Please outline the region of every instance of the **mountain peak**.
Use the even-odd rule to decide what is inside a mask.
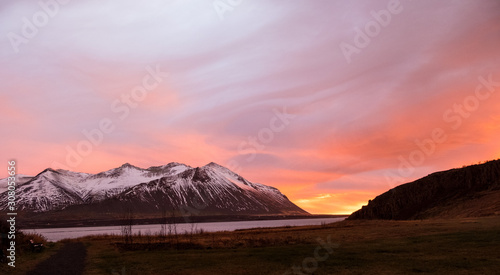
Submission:
[[[200,167],[205,169],[207,168],[223,173],[227,175],[231,175],[233,177],[241,177],[241,176],[230,169],[214,162],[210,162],[210,163],[202,167]]]
[[[59,171],[51,168],[47,168],[41,172],[34,177],[41,176],[46,176],[54,174],[58,174],[56,175],[62,174]]]
[[[166,165],[163,166],[166,167],[170,167],[181,166],[190,167],[187,165],[182,163],[176,162],[171,162]]]
[[[56,172],[57,174],[57,171],[51,168],[46,168],[46,169],[41,172],[41,173],[48,172]]]
[[[167,165],[152,167],[145,169],[137,167],[129,163],[125,163],[119,167],[95,174],[82,173],[63,170],[56,170],[49,168],[19,187],[19,209],[29,212],[39,213],[43,212],[64,210],[69,206],[76,207],[82,211],[93,209],[101,213],[103,205],[113,204],[118,214],[121,210],[129,207],[145,213],[154,214],[160,205],[170,209],[185,207],[197,207],[192,202],[198,199],[206,203],[207,207],[201,214],[225,213],[230,214],[240,213],[255,214],[284,213],[308,214],[291,202],[275,188],[252,183],[213,161],[202,167],[193,168],[181,163],[172,162]],[[0,194],[0,211],[5,203],[9,196],[5,191]]]
[[[213,168],[218,169],[229,170],[229,169],[221,165],[214,162],[211,162],[202,167],[203,168],[207,167],[208,168]]]
[[[207,164],[204,166],[209,166],[222,167],[222,166],[214,162],[211,162]]]
[[[119,167],[119,168],[124,169],[122,168],[132,169],[143,170],[142,168],[135,166],[129,163],[124,163],[124,164]]]

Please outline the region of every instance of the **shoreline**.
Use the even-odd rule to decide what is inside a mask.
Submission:
[[[178,224],[201,223],[222,222],[245,221],[274,220],[303,219],[339,218],[346,218],[350,215],[334,215],[320,214],[316,215],[312,214],[313,215],[225,215],[203,216],[199,216],[159,218],[153,218],[133,219],[132,221],[125,219],[89,219],[67,220],[50,220],[52,221],[42,220],[38,221],[34,220],[19,220],[23,230],[55,228],[80,227],[111,226],[117,226],[130,224],[135,225],[162,224]]]

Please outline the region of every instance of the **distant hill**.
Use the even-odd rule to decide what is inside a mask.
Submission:
[[[258,183],[253,183],[224,167],[214,163],[195,168],[179,163],[175,163],[143,169],[126,163],[120,167],[96,174],[81,173],[64,170],[47,169],[33,177],[26,178],[17,188],[17,210],[25,216],[50,217],[56,220],[67,216],[71,218],[80,217],[84,214],[90,217],[106,216],[115,217],[130,211],[138,215],[159,215],[164,212],[179,212],[176,214],[202,215],[311,215],[294,204],[276,188]],[[4,191],[0,196],[0,210],[5,210],[7,206],[8,194]]]
[[[500,215],[500,159],[481,164],[434,173],[418,180],[398,186],[378,196],[360,209],[350,215],[348,219],[385,219],[402,220],[432,218],[443,218],[474,217],[496,215]]]

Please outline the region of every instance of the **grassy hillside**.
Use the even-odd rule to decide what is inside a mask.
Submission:
[[[481,164],[435,173],[416,181],[398,186],[378,196],[353,214],[348,219],[393,219],[398,220],[432,218],[431,217],[447,218],[488,216],[500,214],[500,159]]]

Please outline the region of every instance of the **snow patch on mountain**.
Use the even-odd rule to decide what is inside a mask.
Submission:
[[[189,209],[197,209],[195,214],[203,213],[207,214],[231,214],[236,213],[259,214],[274,214],[285,213],[308,214],[292,203],[276,188],[248,181],[239,175],[226,168],[215,163],[210,163],[204,166],[195,168],[179,163],[171,163],[161,166],[155,166],[144,169],[127,163],[119,167],[96,174],[81,173],[63,170],[47,169],[18,186],[17,193],[19,209],[37,212],[44,212],[52,210],[62,210],[70,206],[81,206],[82,211],[88,211],[89,207],[98,211],[102,211],[101,202],[108,206],[113,204],[116,209],[128,208],[140,212],[146,212],[162,210]],[[0,202],[7,201],[7,193],[0,193]]]
[[[119,167],[96,174],[83,173],[64,170],[62,169],[54,170],[49,168],[34,177],[30,177],[23,178],[22,186],[18,180],[16,193],[17,193],[19,209],[31,209],[40,212],[56,209],[70,205],[99,201],[106,198],[112,197],[135,185],[157,179],[167,175],[174,175],[189,168],[189,166],[176,163],[158,167],[153,167],[146,169],[139,168],[127,163]],[[3,201],[7,196],[4,189],[0,196],[0,201]],[[5,189],[7,184],[7,178],[0,180],[1,183],[5,182]]]
[[[16,187],[18,187],[23,184],[32,179],[33,177],[34,176],[30,176],[21,174],[17,174],[15,177],[15,183]],[[0,179],[0,193],[7,191],[8,185],[8,178],[2,178],[4,179]]]

